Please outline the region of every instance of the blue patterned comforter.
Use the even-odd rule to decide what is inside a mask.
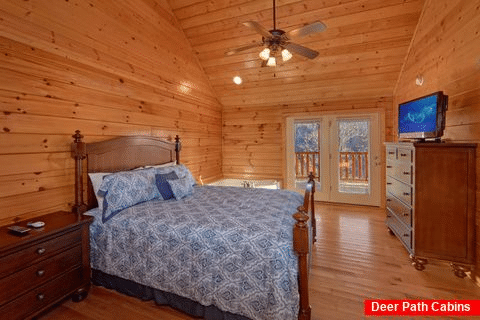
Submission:
[[[193,195],[178,201],[174,200],[165,201],[153,200],[125,209],[106,223],[102,223],[101,212],[96,208],[87,213],[96,217],[91,227],[91,260],[92,268],[129,280],[191,299],[206,306],[214,305],[223,310],[255,319],[297,319],[299,300],[297,276],[298,271],[297,257],[293,249],[292,238],[294,220],[291,216],[303,202],[303,198],[299,193],[283,190],[249,189],[232,187],[196,186]]]

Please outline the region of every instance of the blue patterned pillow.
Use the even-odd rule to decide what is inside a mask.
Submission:
[[[189,195],[193,194],[193,185],[192,185],[190,180],[186,177],[185,178],[181,178],[174,180],[167,180],[170,186],[176,200],[179,200]]]
[[[181,164],[180,165],[170,166],[172,167],[161,168],[157,168],[157,173],[166,174],[164,173],[170,172],[173,170],[176,174],[178,178],[186,178],[192,186],[196,184],[196,183],[195,179],[190,171],[185,165]]]
[[[106,222],[119,212],[124,209],[139,203],[161,197],[161,196],[155,184],[155,169],[147,169],[143,170],[120,172],[105,176],[97,194],[104,196],[102,218],[102,222]]]
[[[173,171],[170,172],[165,174],[157,174],[155,175],[156,185],[164,201],[165,200],[166,200],[174,198],[174,194],[173,193],[170,184],[166,181],[169,180],[174,180],[178,179],[178,178],[177,174]]]

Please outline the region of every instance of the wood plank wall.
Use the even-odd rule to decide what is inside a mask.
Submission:
[[[326,112],[361,112],[367,109],[383,109],[385,116],[385,139],[390,139],[393,128],[392,111],[392,97],[380,97],[330,100],[319,97],[311,99],[317,102],[309,103],[297,103],[277,104],[269,106],[242,106],[224,107],[223,118],[223,166],[224,176],[228,178],[257,179],[275,179],[283,183],[285,178],[284,176],[285,128],[286,116],[293,115]]]
[[[20,218],[27,218],[58,209],[69,209],[74,199],[74,163],[70,155],[71,136],[77,128],[81,130],[87,142],[97,141],[120,135],[149,135],[172,138],[178,133],[183,141],[182,162],[188,165],[196,177],[202,176],[204,181],[220,179],[222,161],[221,108],[191,47],[166,0],[101,0],[79,1],[57,0],[0,0],[0,224],[8,223]]]
[[[444,139],[451,141],[480,143],[480,0],[427,0],[421,17],[408,55],[397,85],[394,97],[394,105],[424,95],[441,90],[449,95],[449,107],[446,117],[446,129]],[[477,283],[480,278],[480,243],[479,239],[480,231],[480,170],[480,144],[477,153],[477,253]],[[417,75],[423,75],[424,81],[423,86],[416,86],[415,81]]]

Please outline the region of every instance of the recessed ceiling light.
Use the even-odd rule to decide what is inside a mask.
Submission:
[[[242,82],[242,78],[238,76],[236,76],[233,78],[233,82],[238,85],[240,85]]]

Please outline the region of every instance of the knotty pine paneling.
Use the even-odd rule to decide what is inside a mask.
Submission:
[[[228,57],[224,53],[230,49],[261,40],[261,36],[241,24],[249,20],[257,21],[268,30],[272,28],[272,0],[243,0],[221,1],[193,0],[168,0],[207,75],[216,94],[223,107],[223,172],[225,177],[258,179],[263,178],[283,179],[284,122],[286,114],[358,109],[380,108],[384,110],[386,121],[386,135],[391,137],[393,124],[392,117],[392,95],[422,9],[424,0],[349,0],[343,1],[289,0],[277,1],[277,28],[288,31],[319,20],[325,23],[327,28],[324,32],[295,40],[295,42],[319,51],[319,56],[312,61],[294,54],[291,60],[276,67],[262,67],[258,55],[260,48],[250,50]],[[231,81],[236,74],[243,78],[243,82],[239,87]]]
[[[271,107],[261,106],[245,106],[225,107],[223,114],[223,169],[225,177],[251,179],[276,179],[283,182],[284,154],[284,147],[285,117],[292,114],[302,114],[338,111],[338,112],[355,111],[361,112],[365,110],[375,108],[385,110],[386,134],[386,139],[391,139],[393,121],[391,116],[392,98],[363,99],[359,98],[355,100],[340,100],[309,104],[278,104]]]
[[[449,97],[449,107],[446,117],[446,128],[444,139],[455,142],[467,142],[480,143],[480,0],[427,0],[408,54],[397,84],[394,97],[394,105],[405,101],[437,91],[444,91]],[[480,234],[480,169],[480,150],[477,148],[477,239]],[[480,266],[480,241],[477,240],[477,270],[475,277],[479,284],[480,274],[478,270]],[[415,79],[417,75],[423,75],[424,81],[423,86],[415,86]]]
[[[222,177],[222,114],[221,107],[201,66],[168,3],[164,0],[127,0],[123,1],[101,0],[83,1],[1,0],[0,13],[0,225],[22,218],[30,218],[52,210],[69,209],[74,200],[74,163],[70,153],[71,136],[77,128],[81,130],[87,142],[98,141],[120,135],[152,135],[171,139],[178,133],[183,141],[182,162],[189,166],[195,176],[207,181]]]

